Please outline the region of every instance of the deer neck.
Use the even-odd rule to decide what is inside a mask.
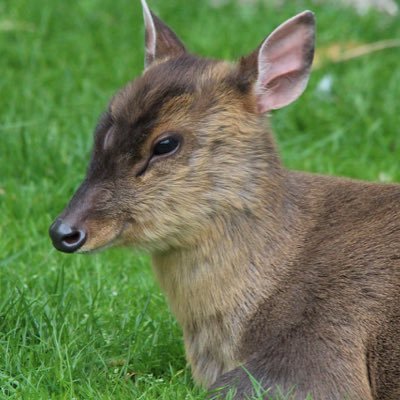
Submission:
[[[268,299],[288,271],[285,266],[292,257],[297,241],[302,235],[298,217],[294,217],[295,207],[288,192],[283,188],[273,194],[273,204],[264,204],[257,209],[215,219],[211,227],[195,245],[191,247],[153,255],[153,265],[156,276],[162,289],[166,293],[171,309],[184,330],[186,352],[193,371],[194,378],[199,382],[207,385],[212,383],[218,375],[234,367],[241,362],[238,352],[240,339],[249,317],[256,311],[258,305]],[[265,193],[267,200],[272,193]]]

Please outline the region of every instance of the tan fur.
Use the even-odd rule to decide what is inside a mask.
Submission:
[[[60,218],[65,223],[84,228],[89,237],[80,251],[90,251],[108,244],[121,244],[147,249],[152,255],[154,272],[184,333],[186,353],[196,381],[206,386],[226,384],[237,388],[237,399],[251,394],[251,383],[241,365],[273,393],[297,388],[290,399],[302,400],[310,393],[318,400],[339,400],[347,397],[353,400],[398,400],[400,394],[400,186],[373,184],[288,171],[281,165],[269,128],[257,111],[257,101],[253,91],[257,58],[255,53],[235,64],[200,59],[183,53],[183,46],[176,44],[172,57],[165,57],[172,40],[163,47],[162,56],[150,55],[148,61],[154,59],[141,77],[129,84],[113,98],[106,121],[97,128],[94,153],[86,179]],[[171,155],[153,157],[152,150],[159,139],[177,132],[182,140],[179,149]],[[167,38],[169,29],[157,20]]]

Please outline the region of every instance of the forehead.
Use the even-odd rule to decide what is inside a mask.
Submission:
[[[110,109],[113,120],[126,122],[130,124],[142,124],[157,118],[160,111],[169,101],[179,97],[191,98],[204,93],[211,95],[210,88],[215,93],[219,86],[223,86],[231,72],[232,68],[228,63],[204,59],[189,55],[183,56],[157,64],[148,68],[142,76],[129,84],[118,93],[111,102]]]

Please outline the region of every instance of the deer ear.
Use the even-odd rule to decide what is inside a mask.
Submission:
[[[309,77],[314,53],[315,31],[315,22],[313,13],[308,10],[288,20],[281,25],[266,38],[257,51],[241,61],[241,68],[252,68],[254,73],[245,70],[247,76],[255,76],[256,80],[254,87],[257,104],[258,112],[263,113],[286,106],[296,100],[303,92],[307,85]],[[255,75],[253,70],[257,70]]]
[[[155,15],[149,8],[145,0],[141,0],[143,9],[143,13],[145,25],[145,67],[147,67],[156,60],[177,56],[186,52],[185,47],[174,32]]]

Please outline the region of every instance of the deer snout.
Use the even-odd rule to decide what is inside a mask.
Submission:
[[[70,225],[65,221],[59,218],[54,221],[54,222],[49,229],[49,233],[53,244],[56,249],[60,251],[68,253],[72,253],[76,251],[83,246],[86,241],[87,237],[87,232],[83,229],[77,228]]]

